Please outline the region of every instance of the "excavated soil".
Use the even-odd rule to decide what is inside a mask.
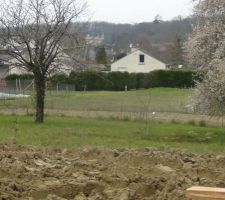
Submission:
[[[225,187],[225,156],[221,155],[197,155],[190,153],[172,150],[162,151],[148,148],[136,150],[129,150],[125,149],[113,150],[92,147],[75,150],[58,149],[50,148],[26,147],[23,146],[0,144],[0,200],[20,199],[31,200],[61,200],[65,199],[80,200],[185,200],[185,190],[189,187],[195,185],[219,187]]]

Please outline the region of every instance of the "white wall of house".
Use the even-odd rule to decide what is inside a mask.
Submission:
[[[15,74],[20,75],[25,74],[29,74],[29,72],[23,68],[18,66],[12,66],[12,64],[9,68],[8,74],[7,75]]]
[[[51,75],[60,74],[64,74],[69,75],[73,69],[72,67],[62,64],[60,66],[56,66],[58,67],[51,69],[50,67],[51,73]],[[32,74],[32,72],[29,72],[25,69],[19,66],[12,66],[12,65],[8,68],[8,72],[4,75],[6,76],[12,74],[22,75],[23,74]]]
[[[151,71],[163,69],[166,69],[166,64],[156,59],[145,53],[140,50],[135,50],[135,51],[119,60],[115,62],[111,65],[111,71],[114,72],[116,71],[134,73],[147,73]]]
[[[16,59],[12,59],[8,62],[12,63],[14,63],[9,66],[8,65],[8,70],[6,74],[5,75],[5,76],[13,74],[21,75],[24,74],[31,74],[33,73],[26,70],[26,69],[20,66],[16,66],[17,61],[18,62]],[[73,67],[72,66],[61,63],[54,66],[55,67],[50,67],[50,69],[49,69],[51,73],[50,73],[51,75],[60,74],[64,74],[68,75],[73,71]],[[63,57],[64,61],[66,61],[66,59],[70,59],[67,57]]]
[[[13,74],[21,75],[22,74],[26,74],[30,73],[28,72],[23,68],[13,65],[0,65],[0,79],[4,79],[7,76]]]

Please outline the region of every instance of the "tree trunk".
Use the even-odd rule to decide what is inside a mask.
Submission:
[[[44,111],[45,95],[45,91],[46,87],[45,83],[46,81],[45,77],[39,76],[36,75],[35,78],[35,82],[36,98],[36,115],[35,122],[38,123],[43,123],[44,121]]]

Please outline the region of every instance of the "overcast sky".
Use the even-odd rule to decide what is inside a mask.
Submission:
[[[192,7],[191,0],[89,0],[89,10],[91,13],[91,21],[103,21],[119,23],[131,23],[146,22],[153,21],[154,17],[158,14],[162,16],[163,20],[170,20],[176,16],[181,15],[185,17],[189,15]]]

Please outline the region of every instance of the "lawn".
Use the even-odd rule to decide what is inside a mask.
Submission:
[[[138,148],[153,147],[162,149],[163,148],[173,148],[186,149],[193,152],[205,153],[206,152],[217,152],[225,153],[225,131],[223,128],[215,127],[202,127],[189,124],[163,123],[152,122],[148,123],[142,121],[110,120],[83,118],[61,117],[47,117],[45,123],[40,125],[33,123],[33,118],[28,116],[0,116],[0,138],[1,142],[16,142],[17,144],[32,145],[51,146],[63,148],[75,148],[87,146],[101,146],[109,148]]]
[[[186,89],[164,88],[152,88],[154,89],[140,90],[136,90],[125,92],[111,92],[107,91],[95,92],[47,92],[46,99],[46,108],[49,109],[61,110],[88,111],[102,111],[125,112],[141,112],[145,111],[168,112],[186,113],[188,112],[186,107],[190,90]],[[34,97],[29,99],[11,100],[0,100],[0,109],[7,109],[5,108],[13,109],[22,108],[27,109],[33,108],[35,104]]]

